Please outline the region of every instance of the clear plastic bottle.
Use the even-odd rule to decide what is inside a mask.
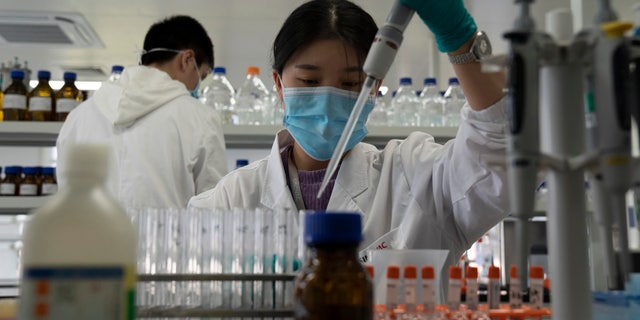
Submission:
[[[247,75],[245,80],[237,92],[236,101],[234,108],[235,118],[233,122],[234,124],[245,125],[259,125],[264,124],[264,115],[269,109],[269,91],[259,77],[260,73],[259,67],[253,66],[249,66],[247,69]]]
[[[38,85],[29,93],[28,106],[29,114],[32,121],[51,121],[55,110],[55,101],[54,92],[49,83],[52,74],[46,70],[38,70]]]
[[[362,241],[361,226],[361,216],[357,213],[329,212],[314,212],[306,215],[304,219],[304,239],[309,252],[309,257],[295,281],[294,308],[294,319],[318,319],[347,320],[373,319],[373,287],[372,282],[364,267],[360,263],[358,255],[358,244]]]
[[[284,119],[284,107],[279,98],[275,84],[274,84],[270,92],[270,106],[272,109],[272,119],[270,124],[274,125],[278,125],[282,126]]]
[[[419,101],[414,89],[412,87],[412,79],[408,77],[404,77],[400,79],[399,87],[395,95],[391,101],[391,108],[392,112],[391,125],[396,126],[418,126],[418,107]]]
[[[113,65],[111,69],[111,72],[107,81],[112,83],[115,82],[119,80],[124,69],[124,66],[118,65]]]
[[[419,113],[420,122],[419,125],[426,127],[440,127],[444,126],[445,119],[443,101],[438,88],[437,83],[435,78],[426,78],[424,81],[424,87],[419,95],[420,106]]]
[[[18,318],[23,319],[134,319],[135,292],[136,240],[134,229],[123,208],[105,188],[109,156],[107,147],[103,145],[77,144],[70,147],[65,155],[62,169],[68,183],[32,214],[25,228],[23,236],[24,245],[21,262],[23,269],[21,277]]]
[[[388,120],[387,116],[388,108],[386,102],[384,101],[384,97],[381,91],[379,90],[376,98],[374,107],[368,118],[367,125],[380,126],[388,126]]]
[[[457,78],[454,77],[449,79],[449,84],[447,89],[444,95],[444,106],[446,117],[446,126],[453,127],[459,126],[460,120],[460,113],[462,108],[466,102],[464,94]]]
[[[3,105],[4,121],[23,121],[28,120],[27,101],[28,92],[23,80],[26,74],[21,70],[12,70],[11,73],[12,82],[4,91]]]
[[[69,113],[82,102],[83,98],[82,92],[75,86],[75,82],[77,77],[76,73],[72,72],[66,72],[63,74],[64,84],[55,94],[56,100],[56,115],[54,119],[56,121],[65,121]]]
[[[203,81],[199,90],[198,95],[201,102],[206,105],[213,107],[219,114],[223,124],[227,124],[231,123],[233,106],[235,103],[235,90],[226,76],[226,68],[219,66],[214,68],[212,74],[208,76]]]

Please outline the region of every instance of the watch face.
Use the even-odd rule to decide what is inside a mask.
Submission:
[[[473,44],[473,50],[477,57],[480,58],[488,56],[492,54],[492,48],[489,39],[487,35],[483,33],[479,33],[476,38]]]

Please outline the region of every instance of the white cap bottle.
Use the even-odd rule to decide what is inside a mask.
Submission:
[[[22,256],[22,271],[18,319],[134,319],[135,290],[136,238],[134,229],[122,206],[109,193],[105,187],[109,155],[107,146],[92,144],[76,144],[68,149],[61,173],[67,179],[67,184],[40,208],[34,211],[24,231],[24,246]]]

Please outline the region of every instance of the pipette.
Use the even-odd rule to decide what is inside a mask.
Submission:
[[[535,29],[535,24],[529,12],[529,6],[533,0],[517,0],[521,5],[521,14],[515,21],[513,31],[507,33],[503,36],[510,41],[508,84],[508,98],[510,131],[507,155],[508,167],[507,166],[508,177],[512,184],[509,190],[510,207],[512,215],[516,218],[515,226],[516,262],[520,271],[520,283],[526,283],[527,275],[529,244],[529,219],[533,216],[534,206],[534,197],[537,184],[538,161],[540,149],[539,134],[539,66],[540,60],[538,46],[538,34]]]
[[[396,0],[393,5],[389,14],[383,26],[377,32],[363,66],[363,70],[367,75],[359,95],[345,127],[331,158],[317,196],[318,198],[322,195],[335,171],[345,150],[354,128],[364,108],[365,103],[373,87],[377,80],[381,80],[387,73],[393,61],[403,39],[403,33],[414,14],[414,10]]]

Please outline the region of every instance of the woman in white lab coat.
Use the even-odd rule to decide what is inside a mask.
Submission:
[[[285,129],[279,132],[268,157],[230,173],[213,189],[192,198],[188,206],[203,208],[248,208],[358,211],[363,214],[363,241],[360,248],[417,248],[450,250],[449,262],[456,261],[464,251],[489,229],[507,215],[504,193],[506,179],[503,172],[493,171],[484,161],[489,157],[505,155],[505,103],[502,91],[504,83],[503,74],[481,74],[479,62],[454,65],[454,69],[468,100],[456,138],[444,145],[437,144],[431,135],[421,132],[412,133],[404,140],[391,140],[382,151],[372,145],[360,142],[366,134],[364,123],[373,106],[371,100],[366,107],[335,175],[321,198],[315,198],[336,143],[366,76],[362,71],[362,65],[377,30],[374,20],[355,4],[345,1],[316,0],[304,3],[291,14],[282,27],[273,45],[273,77],[285,110]],[[457,54],[468,52],[477,28],[460,0],[443,1],[439,0],[414,1],[402,0],[414,8],[435,34],[441,51]]]

